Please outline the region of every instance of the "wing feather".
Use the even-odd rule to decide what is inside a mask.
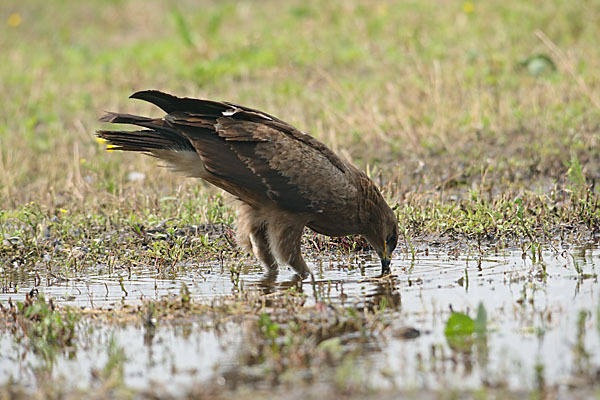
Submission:
[[[210,181],[244,200],[244,196],[254,193],[253,202],[267,197],[281,208],[297,212],[321,212],[325,209],[351,203],[356,197],[356,187],[351,180],[353,174],[348,173],[351,167],[319,141],[277,118],[257,110],[229,103],[187,98],[180,98],[157,91],[142,91],[130,96],[153,103],[169,114],[159,120],[144,119],[112,121],[131,123],[158,131],[177,132],[187,139],[196,151],[207,169],[215,178]]]
[[[211,166],[211,170],[225,180],[230,180],[247,187],[248,183],[242,182],[238,179],[236,170],[232,170],[229,164],[220,152],[211,151],[206,145],[206,141],[217,141],[226,143],[230,151],[235,154],[263,185],[266,189],[266,196],[282,208],[298,212],[318,212],[333,205],[352,201],[356,193],[355,188],[351,181],[351,174],[347,174],[347,168],[341,159],[337,160],[341,168],[333,163],[320,149],[310,145],[294,136],[281,131],[278,126],[273,126],[268,124],[222,116],[216,119],[213,136],[193,130],[194,120],[190,126],[185,118],[168,118],[169,123],[188,137],[205,163]]]

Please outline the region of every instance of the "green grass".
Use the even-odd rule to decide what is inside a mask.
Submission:
[[[51,371],[58,354],[63,353],[76,352],[76,337],[75,328],[79,316],[73,309],[67,308],[61,312],[57,311],[52,301],[46,302],[42,294],[36,297],[29,297],[23,302],[17,302],[11,311],[8,324],[14,328],[21,328],[14,337],[17,342],[27,341],[27,346],[39,355],[44,364],[42,368]]]

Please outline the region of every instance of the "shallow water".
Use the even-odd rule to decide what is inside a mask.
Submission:
[[[21,300],[34,285],[55,303],[87,307],[111,307],[179,294],[182,282],[186,282],[194,302],[202,302],[241,291],[270,294],[293,286],[307,294],[305,307],[322,302],[357,308],[377,304],[382,295],[398,307],[385,315],[391,325],[377,337],[370,338],[372,345],[362,349],[354,362],[368,372],[368,383],[377,387],[424,388],[476,388],[486,385],[522,390],[534,389],[542,375],[546,384],[564,387],[581,379],[582,371],[593,373],[600,367],[599,287],[596,275],[600,266],[600,248],[593,246],[564,246],[544,249],[541,260],[532,260],[532,253],[515,248],[499,250],[421,250],[413,254],[399,253],[393,261],[394,277],[387,279],[376,279],[380,271],[379,262],[353,256],[340,260],[324,259],[312,264],[316,282],[307,279],[300,283],[289,270],[281,271],[276,280],[266,279],[260,269],[254,267],[242,268],[239,276],[231,273],[228,265],[178,265],[171,271],[155,271],[147,266],[109,271],[104,265],[65,280],[57,274],[25,273],[17,275],[5,269],[3,280],[12,279],[12,288],[18,283],[17,292],[0,294],[0,302]],[[128,385],[140,389],[161,387],[172,393],[183,393],[195,384],[210,381],[225,383],[225,375],[239,367],[239,356],[244,350],[244,325],[230,322],[218,330],[205,329],[196,321],[159,324],[151,342],[145,341],[143,323],[113,326],[83,319],[80,337],[85,337],[85,345],[80,345],[74,359],[59,358],[53,373],[66,376],[68,384],[83,387],[95,384],[89,371],[102,368],[107,361],[106,348],[111,338],[126,350],[125,380]],[[444,328],[451,309],[474,316],[480,302],[487,311],[489,330],[485,340],[478,342],[468,351],[452,348],[444,337]],[[35,386],[34,368],[40,361],[5,333],[0,339],[0,378],[4,381],[11,377]],[[421,331],[417,338],[407,340],[401,336],[406,326]],[[584,318],[583,330],[577,327],[579,318]]]

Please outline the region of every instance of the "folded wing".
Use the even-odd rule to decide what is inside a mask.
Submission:
[[[161,120],[122,114],[108,114],[101,120],[108,122],[134,124],[148,129],[140,131],[99,131],[98,136],[104,138],[117,149],[146,152],[172,163],[173,154],[195,152],[207,173],[201,177],[248,202],[272,201],[278,206],[288,211],[318,213],[352,203],[356,195],[355,185],[351,180],[350,167],[320,142],[290,125],[272,116],[253,109],[229,103],[176,97],[157,91],[136,92],[131,97],[151,102],[168,113]]]

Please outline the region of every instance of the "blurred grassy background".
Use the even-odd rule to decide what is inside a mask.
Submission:
[[[358,1],[186,1],[168,2],[153,0],[72,1],[3,0],[0,6],[0,89],[3,101],[0,110],[0,203],[6,210],[33,201],[48,207],[77,208],[112,203],[151,204],[162,196],[203,197],[204,186],[156,167],[156,161],[139,155],[110,153],[94,140],[93,133],[102,125],[96,120],[104,110],[160,115],[155,108],[126,98],[136,90],[155,88],[179,95],[231,101],[267,111],[308,132],[367,170],[385,186],[387,195],[397,201],[414,192],[437,196],[443,189],[460,197],[474,186],[495,196],[509,190],[549,191],[563,183],[572,164],[580,165],[589,185],[599,177],[600,35],[600,5],[595,1]],[[145,173],[145,179],[137,181],[131,172]]]

